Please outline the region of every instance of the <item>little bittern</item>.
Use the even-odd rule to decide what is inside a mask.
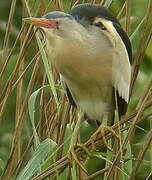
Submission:
[[[79,164],[77,157],[75,156],[74,149],[77,141],[77,137],[81,124],[84,119],[94,126],[99,127],[97,131],[91,136],[93,144],[98,133],[101,132],[104,142],[108,149],[110,149],[104,137],[104,131],[107,130],[111,132],[113,136],[119,137],[110,127],[113,123],[115,107],[115,93],[116,91],[119,114],[120,116],[125,114],[129,96],[131,73],[131,68],[130,64],[132,57],[131,45],[128,37],[115,17],[103,6],[92,4],[80,4],[71,9],[68,14],[60,11],[54,11],[45,15],[41,18],[26,18],[25,21],[38,27],[43,30],[46,41],[46,50],[49,60],[53,63],[56,70],[60,73],[62,84],[65,89],[70,102],[79,109],[79,117],[74,130],[71,140],[71,144],[69,150],[69,152],[76,160]]]

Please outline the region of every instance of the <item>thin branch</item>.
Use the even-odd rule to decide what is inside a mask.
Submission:
[[[141,54],[141,50],[143,46],[144,42],[145,35],[148,27],[148,23],[150,18],[150,15],[152,7],[152,0],[150,0],[149,3],[149,4],[146,16],[143,27],[143,29],[139,44],[138,49],[136,55],[136,57],[134,63],[133,75],[132,75],[130,95],[132,94],[133,88],[138,74],[139,70],[140,67],[143,59],[140,59]]]
[[[139,154],[137,159],[138,159],[136,163],[135,163],[131,174],[129,180],[134,180],[135,179],[135,175],[136,175],[138,168],[139,170],[139,166],[140,166],[146,152],[147,152],[148,148],[149,147],[152,140],[152,130],[151,130],[149,135],[143,147],[144,148],[140,150]]]
[[[126,6],[126,32],[129,37],[130,31],[130,18],[131,4],[131,0],[127,0],[126,3],[127,1]]]

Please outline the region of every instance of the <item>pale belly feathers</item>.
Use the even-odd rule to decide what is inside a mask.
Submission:
[[[63,76],[75,102],[80,110],[84,112],[92,120],[97,120],[102,121],[103,116],[105,112],[110,113],[113,108],[113,93],[112,80],[111,65],[111,61],[108,59],[109,55],[107,56],[104,52],[104,58],[101,51],[101,57],[95,54],[91,54],[81,48],[77,46],[77,51],[75,51],[76,45],[73,47],[68,47],[70,48],[62,47],[62,51],[58,48],[49,50],[48,56],[55,66],[58,72]],[[103,57],[104,61],[100,58]],[[94,57],[95,59],[91,58]],[[112,54],[111,57],[112,59]]]

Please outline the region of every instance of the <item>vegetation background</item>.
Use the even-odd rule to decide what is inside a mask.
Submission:
[[[68,147],[68,142],[72,132],[70,124],[77,119],[77,113],[75,109],[71,108],[61,88],[56,72],[52,69],[55,81],[54,85],[56,92],[54,97],[49,87],[42,88],[38,93],[36,101],[31,100],[31,105],[28,111],[28,104],[31,94],[45,85],[49,84],[47,78],[35,35],[34,29],[30,26],[23,23],[22,18],[31,16],[40,16],[50,11],[59,9],[67,12],[74,3],[94,2],[109,5],[109,9],[117,16],[123,28],[126,29],[131,41],[133,53],[132,84],[132,92],[127,114],[123,120],[130,121],[126,124],[130,132],[127,142],[130,138],[132,152],[124,158],[124,162],[126,161],[131,162],[128,169],[123,168],[123,177],[119,171],[119,177],[126,179],[149,179],[152,174],[152,147],[151,143],[152,137],[152,71],[152,42],[151,38],[152,32],[152,0],[118,0],[112,1],[108,0],[102,1],[95,0],[90,1],[58,0],[24,0],[20,1],[12,0],[0,0],[0,177],[4,179],[16,179],[17,175],[21,179],[30,179],[32,175],[41,173],[43,178],[50,174],[50,179],[54,178],[61,179],[70,179],[69,177],[81,179],[95,177],[97,176],[96,171],[101,169],[100,159],[103,159],[96,153],[90,161],[88,158],[85,164],[90,176],[86,176],[80,169],[76,176],[76,167],[70,172],[68,168],[64,171],[68,164],[66,154]],[[81,130],[81,142],[85,142],[89,139],[87,135],[92,133],[92,129],[85,124]],[[55,171],[51,165],[56,162],[60,162],[56,166],[59,171]],[[32,121],[29,115],[30,110],[33,117],[35,121]],[[56,104],[55,98],[60,97],[59,103]],[[40,147],[39,144],[44,141],[46,144]],[[135,126],[134,121],[141,121]],[[61,108],[57,114],[57,107]],[[30,163],[33,157],[34,164]],[[40,154],[36,155],[37,149]],[[110,173],[106,169],[104,172]],[[38,175],[35,179],[40,179]],[[100,174],[99,179],[103,178]],[[27,162],[30,162],[27,168]],[[39,37],[42,39],[40,32]],[[64,160],[62,164],[61,159]]]

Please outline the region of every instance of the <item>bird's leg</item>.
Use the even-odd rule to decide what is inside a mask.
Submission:
[[[98,134],[101,134],[102,139],[104,144],[108,150],[113,151],[110,146],[109,146],[105,137],[105,132],[108,131],[112,134],[112,136],[119,140],[120,140],[120,138],[118,134],[116,134],[114,130],[109,126],[107,126],[107,119],[106,119],[104,118],[101,125],[100,126],[97,130],[91,137],[90,140],[91,138],[91,143],[93,151],[94,150],[96,150],[95,145],[94,143],[97,138]],[[105,117],[107,118],[109,116]]]
[[[80,112],[78,117],[78,121],[77,121],[75,126],[74,131],[72,134],[70,145],[68,152],[68,157],[70,161],[71,162],[72,162],[72,158],[73,158],[83,171],[86,172],[85,168],[83,166],[80,162],[75,153],[74,149],[76,145],[77,141],[78,134],[80,130],[81,125],[84,119],[84,113],[82,112]]]

